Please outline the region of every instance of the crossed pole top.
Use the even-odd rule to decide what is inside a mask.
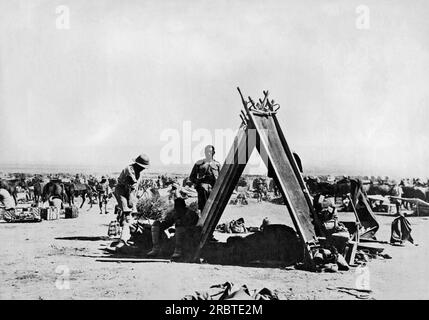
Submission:
[[[237,89],[241,97],[242,102],[245,109],[259,115],[269,115],[276,114],[280,107],[280,105],[273,100],[269,100],[268,95],[269,97],[269,92],[268,90],[264,91],[263,92],[264,97],[256,102],[249,96],[248,97],[248,101],[245,100],[243,95],[239,87],[237,87]]]

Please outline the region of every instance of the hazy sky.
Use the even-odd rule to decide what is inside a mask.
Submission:
[[[155,167],[161,165],[160,150],[166,144],[159,138],[166,128],[182,131],[183,121],[191,121],[192,129],[204,128],[213,133],[217,129],[238,129],[241,102],[236,90],[238,85],[246,95],[258,98],[266,88],[281,106],[278,116],[290,146],[300,154],[306,170],[338,171],[351,174],[410,175],[429,176],[429,2],[425,1],[187,1],[70,1],[0,1],[0,163],[35,163],[95,166],[102,163],[119,169],[141,152],[148,152]],[[357,29],[355,20],[361,15],[355,11],[360,4],[369,7],[370,29]],[[58,5],[69,6],[70,29],[57,29]]]

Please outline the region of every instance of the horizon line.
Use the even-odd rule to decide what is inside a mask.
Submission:
[[[119,166],[108,164],[97,165],[69,164],[32,163],[0,163],[0,172],[7,173],[21,173],[20,169],[28,173],[37,173],[39,169],[45,173],[49,173],[49,169],[53,170],[57,173],[75,173],[81,170],[87,173],[97,173],[105,171],[109,171],[111,173],[117,173],[121,171],[125,165]],[[347,168],[336,169],[322,168],[315,166],[311,166],[307,169],[304,169],[304,175],[309,176],[344,176],[377,177],[385,177],[398,178],[421,177],[417,175],[411,175],[389,174],[382,173],[376,174],[368,170],[370,172],[363,172],[363,170],[359,170]],[[160,173],[164,172],[172,174],[184,174],[190,172],[191,166],[182,164],[184,165],[154,165],[148,168],[147,173]],[[252,175],[267,175],[267,171],[265,168],[264,172],[243,172],[243,174]]]

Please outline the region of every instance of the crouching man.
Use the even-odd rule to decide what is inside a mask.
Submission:
[[[149,157],[145,154],[140,154],[137,158],[133,160],[133,163],[124,168],[118,178],[117,184],[115,188],[114,195],[118,204],[119,213],[117,218],[122,228],[120,240],[116,245],[117,248],[123,247],[130,238],[130,232],[129,228],[131,223],[131,215],[132,211],[136,211],[136,205],[137,201],[136,196],[136,192],[141,172],[149,167],[150,163]]]
[[[183,248],[187,232],[196,226],[199,218],[198,213],[188,208],[183,198],[176,198],[174,201],[174,209],[168,212],[167,213],[164,218],[155,221],[151,228],[153,246],[152,250],[148,252],[148,256],[153,257],[159,255],[161,247],[160,238],[161,233],[169,228],[174,224],[175,226],[175,249],[171,259],[180,259],[183,255]]]

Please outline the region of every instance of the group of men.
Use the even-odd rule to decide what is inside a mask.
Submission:
[[[196,162],[192,169],[189,179],[194,185],[198,195],[198,213],[188,208],[178,189],[174,198],[174,209],[169,212],[161,219],[154,222],[151,231],[152,235],[153,249],[149,252],[149,256],[157,256],[160,251],[160,233],[174,225],[175,225],[175,233],[176,245],[173,258],[180,258],[182,254],[183,241],[187,228],[197,225],[199,217],[209,197],[211,191],[219,175],[220,169],[220,163],[214,159],[215,149],[212,145],[205,146],[205,158]],[[122,229],[121,235],[119,241],[115,244],[116,248],[126,246],[130,236],[130,225],[132,221],[132,212],[136,212],[138,182],[142,172],[149,167],[150,163],[149,157],[145,154],[142,154],[133,160],[131,164],[124,168],[119,175],[113,194],[117,202],[117,210]],[[105,213],[107,213],[107,202],[109,193],[110,193],[108,180],[103,176],[100,182],[96,185],[97,196],[101,214],[103,205]],[[0,189],[0,207],[7,212],[15,208],[15,201],[6,189]]]
[[[178,189],[174,200],[174,209],[168,212],[160,219],[154,222],[151,228],[151,232],[153,247],[148,255],[153,257],[159,255],[161,246],[160,241],[161,233],[175,224],[175,248],[172,258],[177,259],[182,258],[183,248],[183,244],[187,228],[193,227],[197,224],[200,214],[203,210],[212,189],[219,175],[220,169],[220,163],[214,159],[215,149],[212,145],[205,146],[205,158],[196,162],[192,169],[190,176],[190,180],[194,185],[198,195],[198,213],[188,208]],[[116,244],[116,248],[120,248],[127,245],[130,235],[130,227],[132,216],[131,212],[136,211],[137,198],[136,193],[139,179],[142,172],[149,167],[150,163],[149,157],[145,154],[140,154],[132,163],[122,170],[115,188],[114,195],[118,204],[118,210],[120,210],[122,231],[120,239]]]

